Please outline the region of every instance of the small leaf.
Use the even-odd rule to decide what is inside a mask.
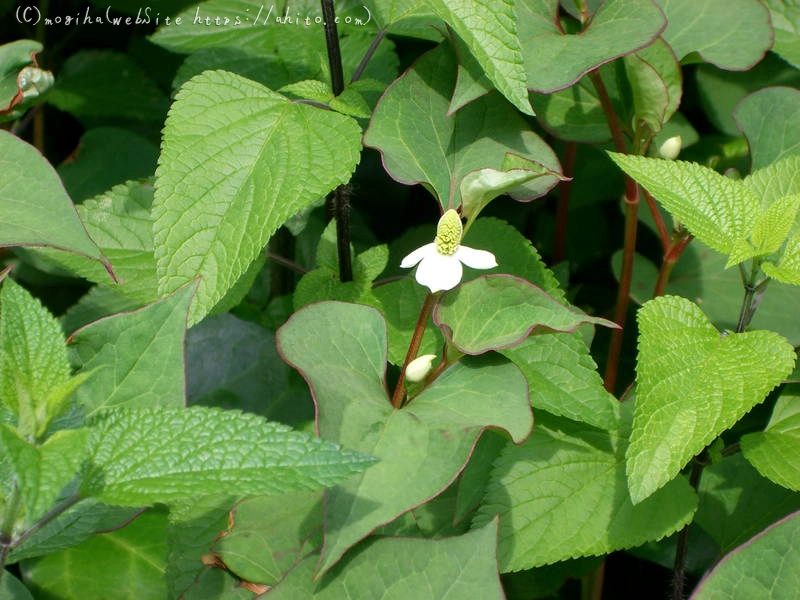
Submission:
[[[24,103],[24,97],[19,85],[18,77],[21,70],[34,64],[35,57],[42,49],[42,43],[32,40],[17,40],[0,46],[0,122],[12,118],[17,118],[20,105]]]
[[[137,506],[168,502],[202,495],[227,494],[249,495],[276,494],[297,490],[310,490],[331,485],[370,466],[375,460],[361,454],[342,450],[336,445],[249,414],[194,407],[185,409],[115,409],[102,415],[91,424],[90,461],[82,486],[82,495],[117,505]]]
[[[682,92],[682,77],[680,66],[670,48],[661,38],[657,38],[654,43],[635,53],[624,57],[625,70],[632,89],[635,125],[640,121],[646,123],[652,133],[658,133],[677,110],[680,103]]]
[[[524,280],[509,275],[486,275],[466,283],[443,295],[433,312],[433,321],[440,327],[447,338],[461,351],[467,354],[476,355],[492,350],[511,348],[527,338],[535,328],[541,327],[545,330],[567,332],[575,330],[582,323],[592,323],[614,328],[615,324],[602,318],[592,317],[572,311],[534,285]]]
[[[795,359],[794,349],[782,336],[770,331],[758,331],[721,335],[697,306],[683,298],[663,296],[646,303],[638,313],[640,334],[637,367],[637,399],[630,445],[627,454],[627,471],[631,498],[638,504],[676,476],[689,460],[758,403],[791,372]]]
[[[765,167],[785,157],[800,153],[800,140],[796,134],[800,127],[800,90],[787,87],[770,87],[758,91],[746,97],[737,105],[733,115],[738,127],[749,141],[753,171]]]
[[[800,231],[792,236],[788,242],[782,255],[777,264],[767,262],[762,265],[762,269],[766,275],[780,282],[797,286],[800,285]]]

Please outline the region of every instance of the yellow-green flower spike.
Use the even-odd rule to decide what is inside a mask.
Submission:
[[[456,210],[448,209],[438,222],[435,240],[436,247],[439,253],[445,255],[453,255],[460,244],[463,230],[461,220]]]

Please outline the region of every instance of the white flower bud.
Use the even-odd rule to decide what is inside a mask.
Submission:
[[[663,142],[659,149],[659,155],[664,159],[669,160],[673,160],[677,158],[681,150],[682,144],[681,136],[674,136]]]
[[[430,354],[417,357],[408,364],[405,374],[406,380],[416,383],[421,381],[432,371],[432,363],[436,356],[437,355]]]

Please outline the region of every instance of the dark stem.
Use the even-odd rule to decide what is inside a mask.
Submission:
[[[386,30],[381,30],[376,36],[367,50],[353,73],[351,79],[351,83],[360,79],[370,60],[386,35]]]
[[[285,256],[293,256],[295,251],[295,239],[285,227],[281,227],[275,233],[269,241],[267,248],[267,258],[288,268],[286,269],[270,269],[270,285],[271,287],[270,296],[275,297],[290,293],[293,289],[295,284],[295,277],[289,269],[296,271],[301,268]],[[304,272],[307,270],[302,270],[299,272]]]
[[[289,259],[272,252],[267,252],[267,258],[272,261],[285,267],[293,271],[303,274],[307,273],[309,269]]]
[[[421,308],[417,323],[404,361],[398,381],[391,399],[391,403],[394,408],[398,409],[402,407],[405,394],[405,374],[408,366],[416,357],[420,347],[429,316],[438,294],[433,293],[429,293],[426,297]]]
[[[24,131],[38,112],[42,109],[43,105],[40,103],[31,108],[23,117],[14,123],[10,130],[11,133],[19,137]]]
[[[655,201],[652,196],[647,190],[643,190],[643,194],[657,227],[663,250],[666,254],[669,250],[670,246],[670,237],[669,235],[661,213]]]
[[[566,237],[568,218],[569,203],[571,195],[572,178],[576,159],[577,145],[575,142],[568,142],[565,146],[564,157],[563,174],[570,179],[560,182],[556,212],[556,226],[554,248],[554,255],[553,259],[555,264],[562,262],[565,258],[566,254]]]
[[[684,587],[685,581],[685,565],[688,548],[688,539],[691,523],[689,523],[678,533],[675,558],[673,569],[673,587],[672,600],[683,600]],[[698,490],[702,474],[705,464],[704,456],[705,450],[699,455],[694,458],[689,483],[696,492]]]
[[[36,533],[67,510],[79,502],[83,499],[80,495],[74,494],[66,499],[62,502],[54,507],[44,515],[26,531],[21,534],[18,538],[14,540],[13,546],[19,546]]]
[[[337,97],[344,89],[344,79],[338,35],[335,19],[334,0],[321,0],[321,6],[323,14],[327,51],[331,76],[332,91]]]
[[[666,252],[663,259],[659,274],[653,294],[653,298],[663,295],[671,273],[683,252],[693,238],[692,234],[684,236],[673,240]]]

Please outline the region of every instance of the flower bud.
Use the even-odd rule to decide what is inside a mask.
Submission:
[[[430,354],[417,357],[408,364],[405,374],[406,380],[414,383],[422,381],[432,370],[432,363],[436,356],[437,355]]]
[[[659,148],[659,155],[664,159],[669,160],[673,160],[677,158],[681,150],[682,144],[681,136],[674,136],[663,142]]]

